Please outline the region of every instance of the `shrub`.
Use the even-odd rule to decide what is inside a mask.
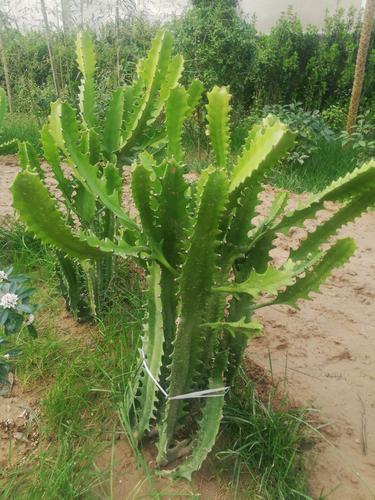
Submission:
[[[36,336],[36,330],[33,324],[36,306],[30,302],[33,291],[29,286],[29,281],[27,277],[15,274],[12,267],[0,271],[0,335],[0,353],[0,385],[8,385],[8,375],[11,368],[8,361],[13,355],[18,353],[14,350],[9,348],[9,337],[20,332],[25,326],[32,338]]]
[[[185,57],[185,83],[195,77],[200,79],[206,88],[210,88],[218,82],[231,87],[236,106],[246,106],[251,102],[254,91],[254,86],[256,67],[256,31],[254,25],[243,20],[229,1],[222,0],[212,2],[199,2],[180,19],[175,22],[172,27],[176,40],[176,47]]]
[[[295,132],[296,136],[296,146],[293,150],[289,152],[285,159],[288,164],[293,164],[297,163],[301,165],[317,150],[322,141],[334,141],[335,135],[329,126],[326,124],[318,110],[312,111],[305,111],[300,103],[294,103],[286,105],[265,106],[262,111],[263,117],[270,113],[274,114],[279,117],[282,121],[288,125],[291,130]]]

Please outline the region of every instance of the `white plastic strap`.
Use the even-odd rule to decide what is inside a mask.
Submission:
[[[167,399],[172,400],[179,400],[201,398],[220,397],[225,395],[229,391],[230,387],[228,386],[203,390],[170,397],[164,389],[159,383],[152,373],[147,363],[145,353],[143,348],[141,348],[140,351],[142,358],[142,363],[147,373],[154,383]]]

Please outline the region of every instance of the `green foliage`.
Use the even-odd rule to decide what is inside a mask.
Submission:
[[[7,105],[6,94],[3,88],[0,87],[0,132],[1,132],[3,127],[5,114],[7,109]]]
[[[359,115],[355,125],[351,134],[344,131],[341,133],[340,138],[345,149],[346,148],[351,147],[356,154],[359,162],[367,161],[375,156],[375,118],[368,109],[363,115]]]
[[[312,111],[305,111],[300,103],[294,103],[286,105],[281,105],[265,106],[262,111],[263,117],[270,113],[277,116],[295,132],[296,136],[296,146],[283,161],[289,164],[298,164],[302,165],[312,154],[318,150],[318,145],[323,141],[331,142],[335,139],[335,134],[325,122],[318,110]]]
[[[254,494],[267,499],[280,498],[297,500],[303,498],[310,499],[304,471],[304,467],[302,451],[309,437],[304,426],[304,411],[290,407],[290,403],[286,397],[281,400],[276,390],[272,390],[266,401],[260,399],[256,392],[253,382],[241,371],[236,381],[236,386],[229,396],[224,408],[223,425],[224,435],[228,437],[224,444],[224,451],[218,453],[222,468],[229,476],[234,485],[239,498],[254,490]],[[251,479],[251,485],[244,478],[249,475]]]
[[[22,275],[15,274],[12,267],[0,270],[0,335],[0,353],[0,385],[8,385],[8,374],[11,369],[11,365],[6,361],[17,355],[17,350],[12,347],[9,337],[18,333],[25,327],[32,337],[36,337],[37,333],[33,324],[34,320],[34,313],[37,306],[30,301],[34,290],[29,287],[29,278]]]
[[[233,107],[243,114],[251,107],[258,107],[268,104],[287,104],[294,101],[303,103],[304,109],[324,109],[332,105],[346,106],[351,90],[360,30],[360,14],[351,8],[347,11],[340,9],[327,14],[323,29],[312,26],[303,29],[301,21],[291,8],[282,14],[268,34],[257,31],[255,20],[243,18],[235,0],[196,0],[181,17],[169,24],[176,36],[178,49],[186,59],[187,80],[197,76],[210,89],[216,84],[230,85],[233,95]],[[57,29],[51,30],[50,39],[59,89],[59,97],[56,92],[51,72],[46,37],[33,30],[24,32],[8,27],[3,34],[6,55],[10,63],[10,77],[13,105],[16,112],[44,119],[49,111],[49,103],[58,97],[73,103],[81,85],[75,55],[76,42],[74,32],[63,32]],[[96,109],[102,118],[113,90],[131,82],[136,72],[136,61],[146,55],[146,50],[157,30],[157,25],[143,16],[129,16],[114,23],[102,24],[95,30],[96,48]],[[367,107],[373,107],[375,88],[375,37],[372,37],[364,85],[363,97]],[[88,100],[93,98],[92,80],[90,76],[84,91]],[[4,86],[4,76],[0,67],[0,85]]]
[[[196,6],[189,10],[178,20],[174,22],[172,29],[175,35],[177,49],[183,54],[186,61],[185,66],[187,78],[199,78],[206,88],[211,88],[217,84],[230,86],[234,99],[235,104],[244,106],[252,100],[254,92],[253,82],[255,77],[257,48],[256,47],[256,31],[253,24],[247,22],[239,16],[234,7],[234,2],[222,0],[213,2],[205,1],[197,2]]]
[[[317,146],[317,150],[301,165],[298,163],[285,165],[282,162],[271,171],[268,177],[268,182],[279,187],[296,193],[309,192],[315,192],[319,191],[329,184],[336,178],[342,176],[351,171],[355,168],[358,162],[356,152],[350,147],[343,147],[339,138],[332,141],[320,141]]]

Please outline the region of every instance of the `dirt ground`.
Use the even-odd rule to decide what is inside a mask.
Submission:
[[[284,305],[261,310],[259,314],[265,326],[264,336],[253,340],[247,350],[247,356],[264,368],[271,371],[273,377],[281,382],[286,378],[288,392],[292,398],[302,406],[315,409],[318,413],[321,436],[312,453],[310,471],[311,494],[318,496],[323,492],[331,500],[346,499],[367,500],[375,498],[375,311],[374,303],[375,295],[375,212],[365,215],[345,228],[340,234],[355,237],[358,248],[356,254],[346,266],[335,272],[320,294],[315,296],[313,301],[303,302],[297,313]],[[12,398],[0,398],[0,454],[9,448],[9,435],[16,441],[21,437],[23,427],[29,429],[31,411],[29,403],[16,396]],[[14,157],[2,157],[0,165],[0,216],[12,214],[11,199],[8,189],[16,173],[16,163]],[[294,230],[289,238],[281,237],[272,255],[278,263],[287,256],[289,247],[305,234],[304,230]],[[208,477],[202,474],[202,484],[207,484],[207,489],[203,489],[203,498],[224,498],[213,494],[213,485],[209,485]],[[126,450],[126,464],[134,463],[130,450]],[[264,207],[268,204],[273,192],[270,188],[266,193]],[[121,461],[120,467],[126,476],[125,462]],[[12,429],[3,423],[7,420],[14,423]],[[302,197],[292,196],[292,205]],[[324,219],[328,213],[322,213],[319,218]],[[17,418],[22,430],[17,429]]]
[[[258,364],[271,371],[276,380],[287,380],[287,390],[292,398],[304,407],[314,408],[319,411],[318,418],[322,426],[320,430],[324,437],[314,450],[314,457],[310,477],[311,493],[318,497],[323,490],[330,500],[343,499],[370,500],[375,498],[375,308],[375,212],[364,215],[341,231],[340,236],[349,236],[356,239],[357,251],[348,264],[335,272],[320,294],[313,294],[313,300],[301,302],[300,310],[296,311],[286,306],[276,306],[260,310],[259,315],[265,327],[264,335],[252,341],[247,350],[247,355]],[[282,261],[288,253],[288,249],[307,233],[303,229],[295,229],[289,237],[280,237],[276,248],[271,254],[276,262]],[[331,205],[328,211],[319,213],[319,220],[326,218],[329,211],[335,208]],[[273,193],[270,189],[265,198],[265,207]],[[293,196],[292,206],[302,197]],[[313,224],[308,222],[307,227],[311,228]]]

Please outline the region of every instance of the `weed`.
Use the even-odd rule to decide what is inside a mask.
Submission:
[[[230,473],[238,496],[244,479],[249,476],[253,482],[250,488],[255,489],[257,495],[267,499],[291,499],[310,498],[307,493],[307,487],[301,450],[305,438],[304,423],[305,410],[289,408],[286,396],[280,403],[275,391],[271,391],[268,401],[263,402],[258,398],[253,383],[241,371],[237,383],[241,390],[233,390],[224,409],[223,427],[226,449],[217,455],[222,461],[222,467]]]
[[[316,151],[303,165],[296,164],[286,165],[282,164],[275,167],[270,173],[267,180],[273,185],[298,193],[307,191],[314,192],[321,190],[335,179],[353,170],[357,164],[357,155],[355,151],[349,147],[343,148],[340,141],[320,141]]]
[[[39,129],[40,125],[36,117],[28,114],[9,114],[6,118],[1,133],[1,142],[6,143],[15,139],[21,141],[27,141],[35,147],[38,152],[41,152]],[[17,146],[15,143],[14,150],[9,152],[16,153]]]

